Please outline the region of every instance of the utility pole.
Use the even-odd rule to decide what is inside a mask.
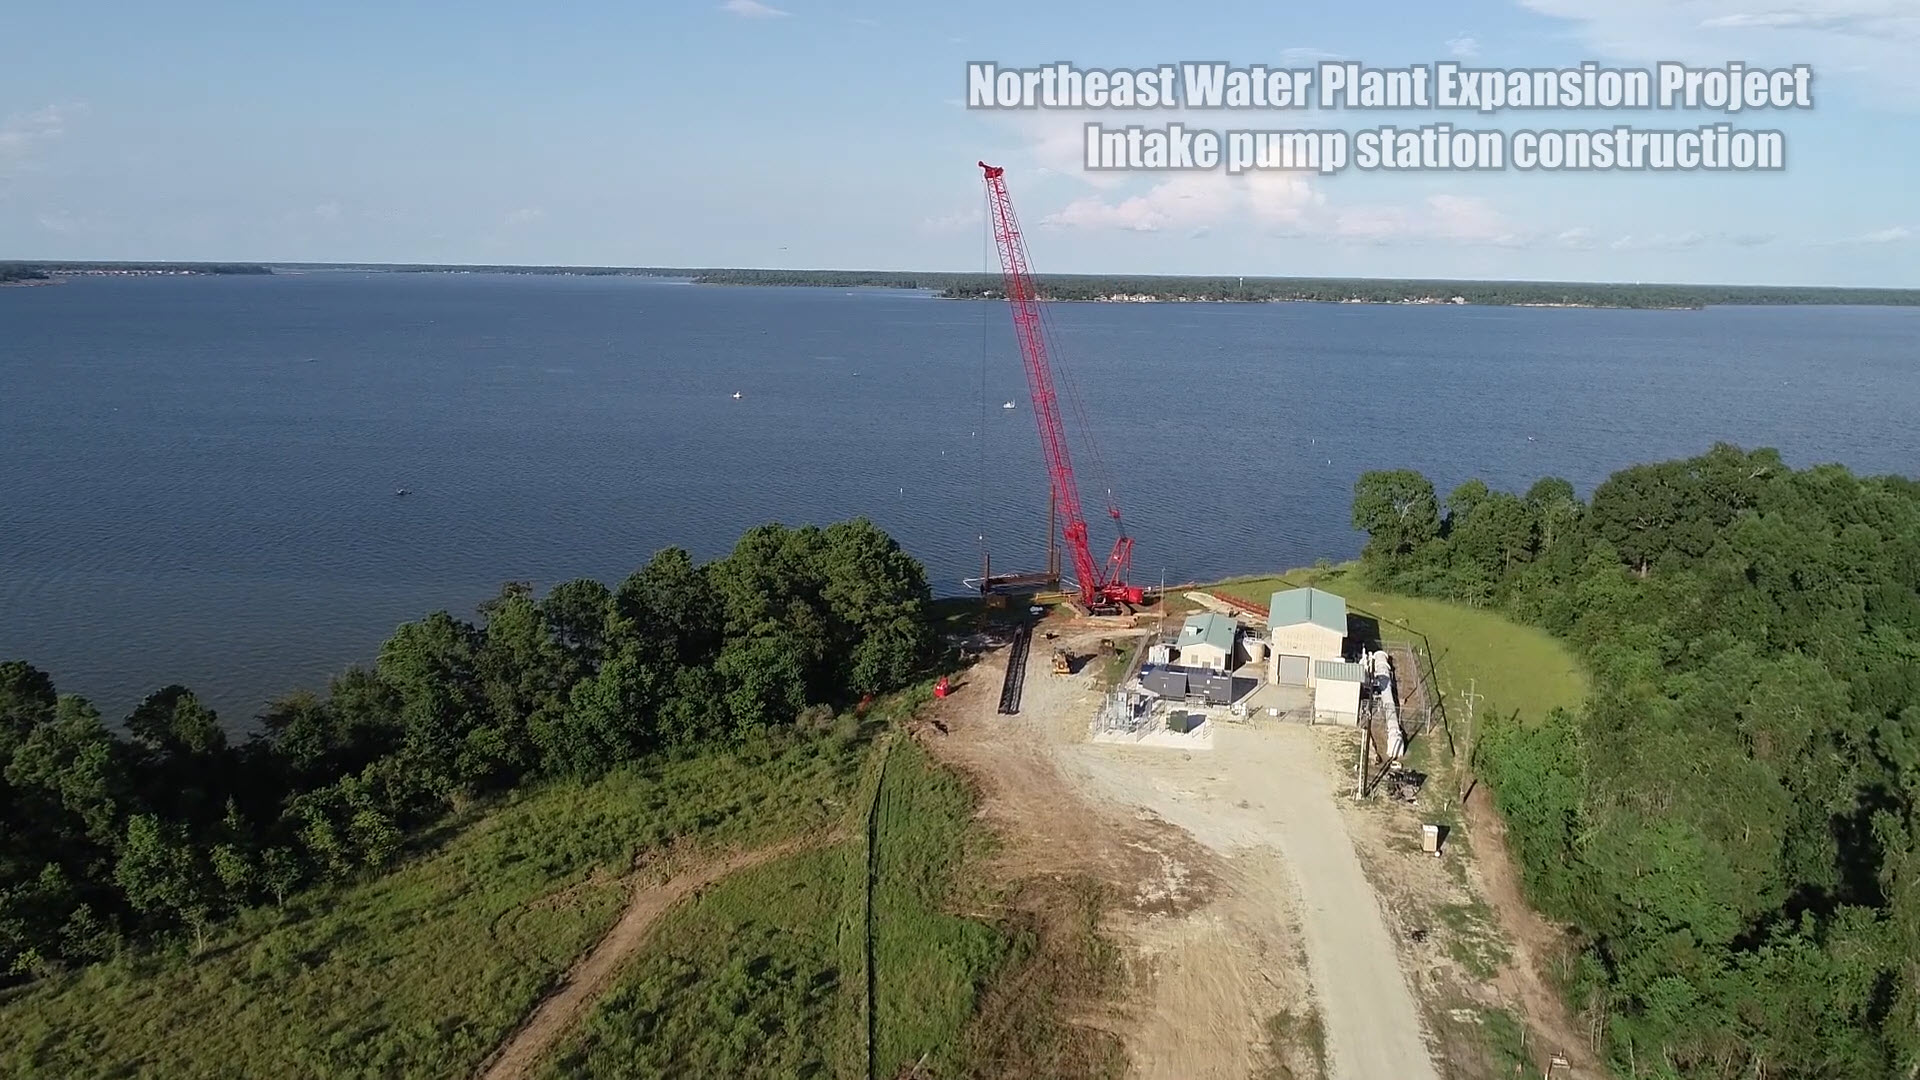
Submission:
[[[1471,768],[1474,745],[1473,738],[1473,726],[1476,702],[1484,696],[1477,694],[1477,678],[1472,678],[1470,682],[1469,690],[1465,696],[1467,711],[1466,719],[1467,727],[1465,743],[1464,763],[1457,771],[1457,775],[1460,800],[1463,804],[1467,793],[1467,774]]]

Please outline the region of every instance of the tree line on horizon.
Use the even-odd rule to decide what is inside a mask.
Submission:
[[[1858,477],[1838,464],[1791,470],[1774,451],[1717,446],[1703,456],[1619,470],[1582,502],[1567,481],[1546,477],[1521,494],[1469,480],[1442,499],[1417,471],[1368,472],[1356,483],[1351,521],[1368,536],[1360,572],[1388,590],[1498,608],[1568,641],[1590,669],[1593,690],[1582,708],[1527,722],[1495,716],[1484,728],[1472,765],[1494,794],[1533,904],[1578,932],[1570,992],[1597,1032],[1600,1050],[1618,1075],[1634,1077],[1886,1079],[1920,1070],[1920,483],[1900,476]]]
[[[185,931],[199,947],[213,923],[239,908],[285,899],[307,885],[377,873],[400,858],[411,838],[453,810],[521,785],[561,777],[591,778],[625,762],[825,729],[840,708],[916,679],[931,656],[930,590],[923,567],[872,522],[860,519],[824,527],[756,526],[723,558],[697,565],[683,549],[667,548],[612,589],[592,578],[565,582],[538,599],[524,583],[510,583],[482,606],[477,625],[440,611],[398,627],[370,667],[349,667],[322,694],[296,690],[269,704],[256,736],[236,745],[188,687],[170,685],[145,698],[116,731],[84,697],[57,694],[53,678],[23,661],[0,662],[0,985],[110,956],[131,942]]]
[[[43,280],[57,275],[106,271],[149,273],[163,272],[214,275],[265,275],[273,273],[269,267],[259,264],[221,263],[71,262],[16,262],[0,262],[0,281]]]
[[[1115,296],[1142,296],[1165,301],[1226,302],[1310,301],[1387,303],[1463,301],[1483,305],[1570,305],[1621,308],[1696,308],[1713,305],[1847,304],[1920,306],[1920,289],[1859,288],[1398,279],[1124,275],[1039,275],[1034,279],[1040,299],[1047,301],[1096,301]],[[1000,299],[1005,287],[999,274],[755,269],[713,269],[688,272],[696,283],[708,284],[931,289],[953,299]]]

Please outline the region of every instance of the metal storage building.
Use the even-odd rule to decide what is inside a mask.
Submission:
[[[1218,671],[1227,670],[1231,667],[1238,625],[1232,618],[1218,613],[1208,612],[1191,615],[1186,619],[1175,644],[1178,651],[1178,660],[1181,666],[1191,668],[1206,668]]]
[[[1314,665],[1313,699],[1316,721],[1353,724],[1358,722],[1360,691],[1363,675],[1361,665],[1335,661],[1317,661]]]
[[[1269,606],[1269,681],[1278,685],[1313,686],[1315,661],[1342,661],[1347,631],[1347,610],[1344,598],[1313,588],[1283,590],[1272,594]]]

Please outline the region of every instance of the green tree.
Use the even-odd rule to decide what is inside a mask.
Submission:
[[[53,682],[47,674],[21,661],[0,662],[0,769],[4,769],[14,750],[38,726],[53,719],[58,700]]]
[[[129,819],[114,876],[134,910],[187,927],[194,936],[196,952],[204,949],[207,931],[217,910],[221,887],[206,859],[189,843],[182,829],[151,814],[139,814]]]
[[[715,667],[735,737],[747,737],[768,728],[792,722],[806,705],[806,673],[801,656],[791,641],[775,635],[730,640],[721,652]]]
[[[724,612],[706,570],[694,564],[689,554],[681,548],[667,548],[655,554],[645,566],[624,580],[613,598],[621,636],[649,654],[664,657],[681,666],[710,664],[720,645]],[[764,578],[756,577],[753,584],[771,588],[778,575],[770,570]],[[764,597],[770,608],[787,599],[784,594]]]
[[[6,768],[6,780],[13,790],[21,821],[32,822],[49,845],[80,851],[113,847],[121,831],[121,816],[133,801],[128,773],[128,760],[91,705],[83,698],[67,695],[60,697],[53,720],[34,728]]]
[[[476,667],[479,632],[441,610],[417,622],[401,625],[381,648],[377,666],[378,676],[398,694],[405,745],[419,765],[463,791],[476,791],[511,773],[514,762],[494,759],[491,754],[507,750],[491,739]]]
[[[595,776],[652,748],[655,742],[652,727],[661,692],[659,671],[641,659],[639,647],[629,645],[609,659],[595,676],[574,685],[568,706],[535,734],[547,771],[582,776]]]
[[[1440,535],[1439,507],[1433,486],[1423,475],[1412,470],[1365,471],[1356,482],[1352,507],[1352,525],[1370,536],[1363,558],[1388,564],[1404,559],[1420,547]]]
[[[609,622],[613,609],[613,595],[603,583],[590,579],[578,579],[557,585],[540,604],[541,616],[555,645],[569,661],[568,683],[574,682],[595,672],[603,661],[609,645]]]

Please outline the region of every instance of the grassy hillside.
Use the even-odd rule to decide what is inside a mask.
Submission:
[[[113,1075],[455,1077],[467,1075],[517,1023],[568,965],[612,924],[625,892],[616,880],[638,853],[678,840],[709,849],[752,846],[840,822],[854,805],[866,743],[844,729],[785,748],[715,752],[689,760],[621,770],[592,784],[554,783],[444,830],[402,868],[368,883],[301,894],[283,910],[257,909],[216,935],[205,954],[193,960],[180,951],[133,955],[30,985],[0,1002],[0,1074],[27,1078]]]
[[[843,842],[738,874],[667,917],[616,988],[548,1065],[549,1077],[725,1076],[730,1077],[865,1077],[894,1075],[917,1064],[936,1076],[958,1075],[963,1037],[980,987],[1003,966],[1009,939],[991,923],[949,913],[967,849],[984,839],[972,819],[972,799],[958,778],[936,766],[912,740],[900,739],[867,787],[867,815]]]

